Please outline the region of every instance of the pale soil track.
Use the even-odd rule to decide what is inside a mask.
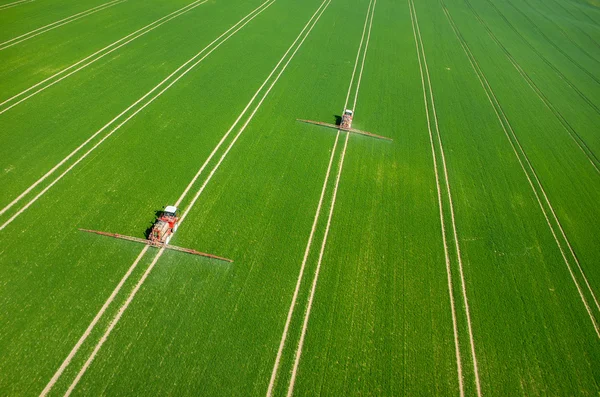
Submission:
[[[560,234],[564,240],[581,276],[585,283],[599,313],[600,313],[600,306],[597,298],[563,229],[561,224],[532,165],[529,160],[499,102],[484,73],[461,34],[444,4],[442,3],[445,14],[471,65],[481,84],[516,157],[531,187],[548,226],[560,251],[564,262],[575,285],[599,339],[600,337],[600,329],[580,285],[576,277],[558,236]],[[549,209],[550,215],[544,207],[539,191]],[[559,230],[557,232],[551,223],[550,218],[551,216]]]
[[[197,0],[156,20],[97,51],[92,54],[69,66],[15,95],[7,99],[0,103],[0,107],[10,104],[0,111],[0,115],[45,90],[96,62],[104,57],[126,45],[152,31],[162,25],[188,12],[202,4],[206,3],[209,0]],[[13,101],[33,90],[35,91],[13,103]],[[61,77],[61,75],[76,67],[76,69]]]
[[[224,160],[231,149],[267,96],[279,79],[316,24],[327,7],[330,1],[325,0],[309,20],[295,40],[282,57],[273,70],[252,98],[232,127],[224,136],[225,139],[247,111],[258,95],[286,58],[290,52],[294,49],[287,61],[253,110],[247,121],[243,125],[238,133],[221,157],[218,163],[214,166],[206,180],[184,212],[178,225],[181,225],[204,189]],[[164,251],[162,247],[156,255],[109,325],[107,329],[84,364],[71,384],[66,394],[69,395],[74,389],[89,367],[114,328],[148,276]],[[102,308],[76,345],[63,365],[55,375],[42,394],[47,394],[58,379],[81,345],[89,335],[99,319],[103,314],[123,285],[141,258],[147,250],[147,245],[140,254]],[[222,139],[179,198],[177,202],[181,203],[195,182],[224,140]],[[271,4],[276,0],[269,0]],[[262,8],[261,12],[269,6]],[[265,2],[261,7],[269,2]]]
[[[310,250],[318,222],[329,178],[339,139],[340,131],[338,129],[332,150],[318,204],[310,234],[301,265],[300,270],[289,311],[287,316],[275,361],[270,380],[266,395],[270,397],[273,395],[273,391],[279,368],[283,351],[289,330],[289,327],[292,319],[298,296]]]
[[[62,374],[83,343],[87,338],[114,298],[120,291],[124,284],[138,264],[141,259],[147,251],[149,247],[145,246],[142,250],[139,255],[123,277],[88,327],[82,336],[73,348],[63,363],[54,375],[51,380],[41,394],[43,396],[48,393]],[[182,200],[194,181],[188,186],[179,200],[178,203]],[[250,15],[267,3],[273,0],[269,0],[247,15]],[[264,6],[263,10],[267,8]],[[242,19],[243,21],[246,17]]]
[[[149,246],[145,246],[128,270],[119,282],[116,287],[101,308],[64,361],[39,396],[46,396],[54,386],[64,371],[70,363],[82,345],[87,339],[99,321],[122,288],[124,284],[135,269],[142,258],[150,247]]]
[[[600,112],[597,106],[592,103],[587,96],[577,89],[564,74],[533,45],[524,36],[510,21],[498,7],[492,2],[488,1],[506,23],[512,31],[516,33],[530,49],[536,53],[539,57],[563,79],[564,79],[571,88],[577,91],[577,92],[589,105],[593,107],[596,112]],[[541,37],[559,53],[567,59],[597,84],[600,84],[600,80],[586,68],[574,59],[562,48],[546,35],[538,26],[527,14],[517,7],[512,2],[506,1],[509,5],[527,20],[529,24]]]
[[[461,353],[460,353],[455,302],[453,292],[453,284],[450,266],[450,262],[446,235],[445,224],[443,214],[443,206],[441,194],[440,178],[438,173],[437,158],[433,143],[433,139],[430,122],[429,108],[427,98],[420,53],[414,25],[414,19],[411,5],[409,0],[409,5],[412,24],[420,70],[426,116],[434,168],[435,172],[436,186],[439,208],[443,245],[444,249],[447,278],[450,302],[452,314],[454,341],[458,375],[459,393],[461,397],[464,396],[464,386],[462,364]]]
[[[218,162],[217,167],[219,166],[252,119],[269,93],[281,76],[320,18],[322,14],[328,6],[330,2],[323,1],[323,2],[303,29],[255,93],[249,102],[232,125],[213,150],[203,165],[199,170],[176,203],[176,205],[179,205],[205,168],[229,135],[234,129],[248,110],[252,104],[286,58],[290,51],[294,50],[283,67],[262,97],[259,102],[232,141]],[[298,46],[294,49],[294,47],[315,17],[317,17],[312,26],[308,29],[307,34],[303,37]],[[191,202],[194,203],[205,188],[207,183],[206,181]],[[209,180],[214,174],[216,168],[210,173]],[[182,215],[182,221],[187,215],[187,211]],[[324,4],[325,6],[321,11]]]
[[[477,395],[481,397],[481,387],[471,319],[460,248],[454,213],[454,208],[442,141],[440,134],[433,92],[430,79],[429,71],[415,7],[413,1],[409,0],[409,6],[411,10],[411,19],[414,15],[413,29],[418,56],[425,102],[427,119],[437,184],[439,206],[448,278],[448,284],[453,315],[455,344],[457,360],[460,394],[464,396],[464,388],[462,364],[460,353],[456,311],[453,293],[450,262],[447,243],[448,236],[444,224],[444,213],[440,188],[437,162],[429,115],[424,76],[425,74],[427,81],[427,85],[429,89],[431,106],[436,133],[438,146],[441,156],[441,162],[446,189],[446,197],[449,203],[450,215],[460,278],[462,296],[465,309],[471,357],[473,364],[475,383]],[[420,46],[420,53],[417,41],[418,35]]]
[[[25,41],[59,27],[80,19],[119,4],[128,0],[112,0],[108,2],[81,12],[31,31],[24,34],[0,43],[0,51]]]
[[[34,1],[36,0],[22,0],[11,3],[5,4],[0,6],[0,11],[3,10],[21,5],[27,3],[29,3]]]
[[[336,152],[340,134],[340,129],[336,135],[317,208],[297,280],[296,285],[284,327],[266,395],[272,397],[279,372],[281,360],[287,339],[290,325],[297,303],[300,287],[302,283],[307,262],[320,216],[323,202],[331,172],[332,165]],[[346,133],[346,137],[337,172],[332,200],[324,235],[320,250],[319,257],[312,284],[298,344],[294,358],[293,368],[287,393],[288,397],[292,396],[306,334],[322,261],[335,205],[339,183],[341,176],[350,133]],[[371,0],[368,6],[360,42],[354,65],[343,110],[347,108],[361,55],[362,61],[354,96],[353,109],[355,110],[371,32],[376,1]],[[365,44],[363,52],[363,43]]]
[[[338,192],[339,185],[342,174],[345,157],[349,140],[350,134],[351,133],[347,132],[339,164],[329,213],[322,243],[319,254],[317,265],[303,322],[302,329],[295,356],[293,368],[287,395],[288,397],[292,397],[300,362],[314,298],[324,254],[330,229]],[[367,20],[369,20],[369,26],[359,74],[352,108],[355,112],[366,59],[369,45],[377,0],[372,1],[372,7],[367,14]],[[344,107],[347,108],[347,101]],[[353,87],[351,82],[350,87]]]
[[[325,232],[319,253],[317,265],[311,288],[306,310],[302,326],[300,337],[296,351],[290,382],[288,387],[287,396],[291,397],[293,393],[306,335],[311,312],[321,267],[324,253],[325,250],[335,206],[339,184],[341,177],[350,134],[349,132],[346,132],[346,136],[338,167],[331,205],[327,220]]]
[[[65,176],[108,138],[170,88],[205,59],[214,51],[245,26],[261,12],[272,4],[275,0],[267,0],[245,17],[239,21],[205,47],[199,52],[183,64],[143,96],[106,124],[75,149],[0,211],[0,216],[7,211],[26,196],[34,189],[80,151],[95,138],[114,124],[131,110],[142,103],[136,110],[105,135],[101,139],[82,155],[72,164],[0,226],[0,231],[11,223],[49,190],[53,186]],[[190,63],[193,64],[182,72],[157,93],[145,102],[143,101],[149,97],[169,81],[172,77],[176,75]],[[195,60],[199,57],[204,54],[201,59]]]
[[[125,311],[129,306],[137,293],[156,264],[158,260],[164,252],[166,248],[162,247],[157,253],[151,263],[137,283],[125,302],[119,309],[116,316],[114,317],[109,326],[80,370],[66,392],[65,397],[69,396],[73,391],[91,364],[112,331],[123,315]]]
[[[279,366],[287,338],[290,324],[292,319],[305,269],[320,215],[321,209],[335,154],[339,138],[340,132],[339,129],[331,151],[331,155],[315,216],[301,265],[299,274],[294,292],[282,334],[270,380],[266,395],[270,397],[272,395],[279,370]],[[345,102],[344,108],[346,108],[351,92],[352,86],[360,56],[360,51],[362,47],[368,20],[368,14],[371,6],[370,2],[365,21],[364,27],[351,78]]]
[[[502,51],[521,76],[544,104],[554,115],[575,143],[584,154],[594,168],[597,173],[600,174],[600,160],[583,139],[560,112],[549,100],[503,44],[499,40],[489,27],[472,6],[470,2],[466,0],[467,5],[478,21],[486,31],[490,37]],[[545,62],[548,66],[552,68],[567,85],[571,88],[600,115],[600,110],[582,93],[572,84],[568,80],[565,76],[540,54],[538,54]],[[514,31],[519,34],[514,27]]]

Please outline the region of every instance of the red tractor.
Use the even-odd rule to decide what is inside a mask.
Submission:
[[[349,109],[345,109],[340,125],[340,129],[346,130],[350,130],[352,125],[353,113],[353,111]]]
[[[148,240],[154,245],[158,246],[168,244],[173,234],[177,229],[179,219],[176,214],[178,209],[174,206],[167,206],[161,214],[156,220],[148,236]]]
[[[349,109],[345,109],[339,124],[333,124],[311,120],[299,119],[296,120],[305,123],[317,125],[338,130],[346,131],[352,133],[368,136],[379,139],[387,140],[391,141],[392,139],[382,136],[359,130],[352,128],[353,114],[353,110]]]
[[[87,229],[80,229],[81,231],[131,241],[148,245],[162,249],[167,249],[197,255],[228,262],[232,262],[232,260],[211,254],[198,251],[192,249],[169,245],[171,239],[178,226],[179,218],[177,215],[177,208],[174,206],[167,206],[160,214],[155,221],[149,234],[147,239],[143,239],[136,237],[129,236],[116,233],[112,233]]]

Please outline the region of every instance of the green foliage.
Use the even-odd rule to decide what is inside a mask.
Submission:
[[[600,91],[599,11],[591,5],[570,1],[421,0],[415,3],[428,65],[452,196],[483,394],[502,396],[520,394],[597,394],[600,343],[532,187],[460,42],[468,44],[534,169],[593,290],[600,295],[600,205],[600,176],[593,166],[599,153]],[[296,122],[300,118],[332,122],[341,114],[369,2],[365,0],[333,0],[197,201],[171,243],[235,259],[231,265],[174,252],[164,253],[74,391],[81,395],[263,395],[267,389],[337,132]],[[395,139],[388,142],[351,135],[294,390],[299,395],[458,395],[457,369],[449,292],[457,302],[460,350],[465,368],[465,391],[476,392],[457,264],[452,262],[453,291],[448,290],[436,180],[408,2],[378,0],[353,126]],[[36,395],[43,389],[140,252],[141,245],[79,233],[80,226],[142,237],[156,210],[174,203],[322,2],[278,0],[101,145],[0,233],[0,395]],[[0,116],[0,208],[5,206],[70,152],[260,3],[235,0],[208,2],[131,43]],[[180,0],[172,2],[131,0],[0,52],[0,97],[2,101],[152,21],[187,4]],[[342,144],[340,138],[325,199],[299,293],[275,388],[276,396],[286,393],[323,237]],[[46,0],[0,11],[0,42],[101,3]],[[54,388],[53,393],[63,395],[157,252],[152,248],[134,271]],[[235,135],[230,135],[180,206],[185,209]],[[0,218],[2,223],[51,181],[51,177]],[[455,35],[441,5],[445,5],[462,37]],[[586,291],[595,320],[600,322],[600,312]],[[63,172],[76,160],[75,156],[56,171]],[[511,58],[529,78],[522,77]]]

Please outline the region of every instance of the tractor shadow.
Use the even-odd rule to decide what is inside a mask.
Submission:
[[[337,126],[341,125],[342,120],[342,116],[338,115],[334,115],[335,121],[335,125]]]
[[[149,225],[145,231],[144,234],[144,236],[147,240],[149,238],[151,231],[156,220],[161,215],[163,210],[156,210],[155,213],[153,220],[149,223]]]

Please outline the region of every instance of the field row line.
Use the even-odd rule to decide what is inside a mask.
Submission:
[[[514,33],[549,67],[573,90],[598,114],[600,114],[600,110],[596,104],[591,100],[570,81],[568,77],[563,74],[557,66],[556,66],[540,52],[536,46],[532,45],[530,41],[517,29],[497,6],[492,2],[488,0],[490,4]],[[557,51],[561,54],[573,64],[590,77],[595,83],[600,84],[600,80],[578,62],[546,35],[532,19],[522,10],[509,1],[508,2],[509,5],[523,16],[529,23],[544,39],[548,43]]]
[[[590,41],[594,43],[596,47],[600,48],[600,44],[588,33],[584,30],[582,28],[579,23],[576,23],[571,26],[576,28],[587,37]],[[552,1],[561,8],[564,13],[571,15],[569,16],[578,22],[582,21],[577,17],[564,6],[561,2],[557,0]],[[599,25],[595,20],[584,12],[583,15],[589,19],[595,25],[596,29]]]
[[[510,21],[498,7],[488,0],[501,17],[507,24],[526,44],[534,52],[551,68],[572,88],[591,106],[593,107],[596,112],[600,112],[597,106],[590,101],[589,98],[576,88],[560,70],[551,62],[534,46],[522,34]],[[562,48],[549,38],[527,14],[517,7],[512,2],[508,1],[506,2],[527,20],[530,26],[534,28],[545,41],[552,46],[555,50],[566,58],[575,66],[592,79],[595,83],[600,84],[600,80],[595,75],[574,59]]]
[[[531,5],[528,0],[523,2],[534,12],[556,27],[556,29],[560,31],[564,37],[568,39],[571,43],[573,45],[576,47],[589,58],[597,63],[600,63],[598,59],[591,54],[567,33],[563,28],[563,27],[539,9]],[[546,1],[542,3],[548,11],[550,11],[549,7]]]
[[[52,388],[76,354],[107,309],[114,298],[120,291],[124,284],[148,249],[148,246],[146,246],[131,266],[117,285],[108,299],[97,314],[84,333],[70,352],[41,394],[41,396],[45,396]],[[276,0],[268,0],[252,11],[232,27],[233,28],[237,26],[243,21],[250,18],[247,22],[257,16]]]
[[[584,154],[595,170],[600,175],[600,161],[595,153],[589,147],[585,141],[568,121],[550,101],[508,50],[500,41],[474,8],[469,0],[465,0],[467,5],[478,21],[486,31],[492,40],[495,42],[528,85],[536,94],[538,97],[556,118],[575,143]],[[589,105],[598,112],[598,108],[580,91],[557,69],[532,46],[530,46],[547,65],[557,73],[566,84],[570,87]],[[504,18],[513,31],[520,35],[512,25]]]
[[[97,131],[24,191],[0,211],[0,215],[5,213],[55,172],[93,140],[120,120],[133,109],[140,105],[139,107],[113,128],[65,170],[0,226],[0,231],[11,223],[41,197],[107,139],[129,121],[169,89],[219,47],[239,31],[255,17],[254,13],[261,13],[263,6],[269,7],[275,0],[268,0],[262,4],[215,39],[195,55],[180,66],[158,84]],[[159,92],[152,96],[155,91]]]
[[[439,209],[448,285],[452,314],[455,350],[460,395],[464,397],[464,374],[460,348],[460,341],[458,327],[457,313],[452,276],[452,262],[449,251],[449,241],[454,240],[459,273],[462,296],[467,324],[470,349],[474,372],[474,377],[477,395],[481,397],[481,386],[470,313],[462,262],[462,258],[454,214],[454,208],[443,146],[441,139],[433,92],[423,43],[414,2],[409,0],[409,6],[420,72],[431,148],[436,181]],[[445,225],[446,221],[443,201],[447,201],[450,211],[451,231],[447,230]],[[437,150],[440,154],[441,162],[438,163],[435,142],[437,142]],[[445,186],[445,195],[443,195],[440,180]],[[436,137],[435,141],[433,137],[432,118]],[[424,81],[426,76],[427,86]],[[429,102],[427,96],[427,91],[429,95]],[[439,176],[441,172],[443,179]]]
[[[291,45],[284,54],[256,92],[249,103],[244,109],[224,137],[229,134],[245,114],[251,103],[255,101],[259,93],[273,76],[282,63],[285,62],[253,110],[227,148],[220,158],[218,162],[212,170],[206,180],[197,192],[181,217],[180,222],[184,220],[199,197],[241,135],[245,130],[265,100],[272,89],[283,74],[292,60],[295,56],[329,5],[332,0],[324,0],[320,5]],[[178,201],[181,202],[189,190],[210,160],[216,150],[215,149],[209,158],[194,177]],[[217,146],[220,146],[224,139],[222,139]]]
[[[340,131],[338,129],[330,157],[325,177],[316,211],[308,241],[304,254],[292,299],[292,301],[287,316],[275,361],[266,395],[272,397],[276,380],[279,373],[279,368],[289,330],[290,325],[294,312],[300,289],[303,279],[306,265],[318,223],[321,210],[334,159],[336,152],[337,146],[339,139]]]
[[[205,181],[194,197],[192,201],[186,208],[179,222],[180,227],[199,197],[236,142],[260,107],[267,96],[284,72],[314,27],[329,4],[330,0],[324,0],[306,24],[293,43],[284,54],[249,102],[231,128],[226,133],[190,183],[185,189],[178,202],[182,201],[223,142],[237,124],[284,61],[286,62],[254,108],[252,112],[235,137],[222,155],[218,162],[213,168]],[[87,370],[105,342],[145,281],[165,249],[161,248],[153,259],[151,263],[125,301],[96,345],[88,358],[69,387],[67,395],[71,393]],[[83,342],[97,323],[96,319],[102,316],[129,276],[148,248],[145,247],[113,292],[92,323],[80,341],[71,352],[70,357],[72,359]],[[261,5],[262,9],[254,14],[254,18],[276,1],[270,0]],[[55,383],[62,373],[63,369],[56,377]],[[52,388],[51,384],[48,391]]]
[[[99,50],[75,63],[63,69],[41,81],[18,93],[0,103],[0,107],[10,104],[0,111],[0,115],[4,113],[23,102],[89,66],[113,52],[141,37],[162,25],[188,12],[202,4],[206,3],[209,0],[196,0],[191,3],[154,21],[139,29],[119,39]],[[35,91],[15,102],[14,101],[33,90]],[[72,69],[70,73],[60,76]]]
[[[15,1],[15,2],[2,5],[0,5],[0,10],[8,9],[9,8],[16,7],[16,6],[35,1],[36,0],[18,0],[20,1]]]
[[[590,15],[588,15],[588,11],[591,15],[591,11],[595,8],[591,7],[586,7],[585,2],[583,5],[586,9],[582,10],[580,6],[579,6],[577,2],[573,2],[572,4],[574,8],[576,8],[579,12],[579,14],[585,16],[596,28],[600,28],[600,22],[595,19]],[[566,8],[566,4],[568,4],[571,2],[565,2],[564,4],[559,0],[553,0],[553,2],[560,6],[563,10],[578,22],[582,22],[581,19],[576,16],[570,11]],[[600,45],[596,44],[600,47]]]
[[[279,371],[279,367],[289,330],[300,289],[303,278],[306,265],[317,226],[324,197],[339,137],[339,129],[331,152],[331,155],[325,178],[313,223],[301,265],[299,274],[286,320],[283,331],[271,376],[269,385],[267,391],[267,396],[272,396],[277,376]],[[371,6],[370,1],[365,22],[364,27],[351,78],[344,106],[345,109],[348,103],[354,78],[355,76],[367,25],[369,11]]]
[[[290,326],[296,307],[301,285],[304,279],[305,270],[314,240],[314,236],[320,219],[321,212],[331,173],[333,161],[337,150],[340,133],[338,129],[331,153],[316,211],[304,254],[296,284],[284,326],[266,395],[268,397],[273,396],[276,381],[280,371],[281,360],[288,336]],[[347,132],[339,162],[331,201],[324,234],[319,253],[318,260],[310,291],[304,316],[299,340],[297,345],[290,379],[287,392],[288,397],[292,397],[294,389],[300,362],[318,280],[336,201],[338,188],[342,173],[350,133]],[[359,60],[362,54],[362,62],[358,77],[358,81],[354,95],[354,109],[356,105],[370,37],[376,1],[370,0],[366,15],[361,38],[354,65],[343,110],[347,107],[357,71]],[[363,51],[363,41],[365,45]]]
[[[450,24],[483,88],[492,107],[518,161],[531,187],[548,226],[559,249],[564,262],[575,285],[598,337],[600,338],[600,330],[591,308],[576,277],[567,254],[563,248],[563,243],[567,246],[570,257],[575,263],[580,275],[583,279],[599,313],[600,313],[600,305],[592,288],[569,241],[549,199],[539,179],[535,170],[511,125],[510,121],[506,115],[484,73],[459,30],[442,0],[442,7]],[[555,229],[551,220],[557,225],[558,230]],[[559,242],[559,234],[564,243]]]
[[[131,274],[135,269],[142,258],[148,250],[150,246],[146,245],[142,250],[133,263],[119,282],[116,287],[86,329],[74,346],[66,358],[61,364],[41,393],[40,396],[45,397],[54,386],[64,371],[68,366],[80,348],[87,339],[110,305],[114,300]]]
[[[60,20],[41,27],[21,35],[0,43],[0,50],[3,50],[42,34],[59,27],[106,9],[128,0],[112,0],[102,4]]]
[[[363,44],[366,36],[366,32],[368,24],[369,18],[368,18],[371,11],[372,0],[370,0],[367,11],[360,41],[355,60],[351,77],[348,88],[343,111],[347,108],[350,98],[351,92],[352,94],[352,89],[358,66],[360,57],[362,52]]]
[[[333,194],[324,235],[320,249],[317,265],[311,287],[301,331],[300,338],[296,350],[292,372],[287,393],[287,397],[291,397],[293,394],[299,366],[304,344],[311,312],[323,258],[330,229],[331,223],[336,201],[339,184],[341,177],[350,134],[347,131],[339,163],[334,187]]]
[[[67,390],[64,396],[69,397],[87,370],[91,365],[93,361],[119,321],[141,287],[156,264],[158,260],[164,252],[165,248],[161,247],[146,270],[136,284],[124,303],[119,309],[116,315],[112,320],[106,330],[81,368]],[[141,252],[138,258],[143,256],[144,252]],[[143,251],[148,247],[147,245]]]
[[[304,318],[300,337],[296,351],[293,368],[287,395],[288,397],[292,396],[302,353],[315,294],[321,267],[330,229],[338,192],[339,184],[341,179],[350,133],[346,132],[343,150],[342,151],[335,183],[326,226],[320,250],[316,268]],[[354,95],[353,107],[352,108],[355,113],[361,83],[371,35],[376,4],[378,0],[372,0],[372,8],[370,3],[365,22],[369,19],[369,26],[366,39],[357,83]],[[362,39],[364,39],[364,30]],[[353,86],[350,84],[349,89]]]

